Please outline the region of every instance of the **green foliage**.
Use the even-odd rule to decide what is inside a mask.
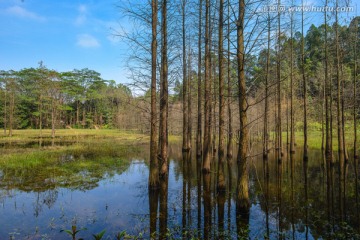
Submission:
[[[0,71],[0,108],[3,113],[4,109],[4,104],[7,104],[6,108],[8,115],[6,121],[9,122],[10,116],[9,105],[11,101],[11,97],[14,97],[14,112],[12,115],[14,121],[12,125],[14,129],[39,128],[41,123],[42,128],[51,128],[52,118],[55,117],[56,128],[63,128],[68,125],[74,127],[91,128],[95,125],[100,126],[105,124],[115,126],[117,125],[115,116],[119,113],[120,105],[124,111],[128,106],[127,102],[133,98],[130,88],[123,84],[117,84],[113,81],[107,81],[101,78],[100,74],[93,70],[85,69],[69,71],[60,73],[46,68],[42,65],[38,68],[26,68],[19,71]],[[0,124],[4,125],[4,119],[1,117]]]
[[[94,239],[97,240],[101,240],[103,237],[106,231],[105,228],[104,230],[97,234],[93,234]]]
[[[81,231],[86,230],[86,228],[82,228],[78,230],[77,229],[77,228],[74,224],[71,229],[72,230],[60,230],[60,232],[64,232],[68,234],[72,237],[72,240],[76,240],[76,235]],[[82,239],[77,239],[80,240]]]

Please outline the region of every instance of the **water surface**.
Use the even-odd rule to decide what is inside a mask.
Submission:
[[[320,151],[311,150],[308,163],[303,163],[301,152],[291,155],[285,155],[281,163],[271,157],[266,162],[260,157],[251,158],[248,165],[249,171],[250,203],[249,215],[236,212],[236,161],[226,166],[227,189],[225,193],[218,194],[216,190],[216,160],[212,166],[213,172],[205,177],[201,175],[201,167],[195,157],[181,155],[181,146],[171,145],[170,150],[169,176],[158,191],[149,194],[147,188],[148,170],[147,146],[142,146],[140,152],[129,157],[127,165],[120,167],[116,165],[108,167],[103,171],[92,174],[91,168],[78,173],[74,181],[79,181],[79,176],[84,178],[83,181],[65,184],[54,180],[49,170],[49,176],[31,178],[27,169],[19,169],[20,173],[10,173],[17,178],[9,181],[7,169],[0,169],[0,216],[0,239],[71,239],[62,229],[70,229],[72,225],[85,229],[77,235],[85,239],[92,239],[92,235],[106,229],[105,239],[115,239],[116,234],[124,230],[130,235],[150,238],[150,230],[155,237],[192,238],[224,238],[233,239],[237,237],[255,239],[324,239],[332,238],[355,239],[359,237],[358,175],[354,167],[354,163],[351,159],[342,172],[344,177],[340,182],[338,165],[327,166]]]

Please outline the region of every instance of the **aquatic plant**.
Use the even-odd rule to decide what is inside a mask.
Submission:
[[[72,235],[72,240],[76,240],[76,235],[81,231],[86,230],[86,228],[82,228],[78,230],[77,229],[76,225],[72,225],[72,226],[71,230],[66,230],[68,229],[62,230],[60,230],[60,232],[64,232],[70,235],[71,237]],[[78,239],[78,240],[82,240],[80,239],[82,238]]]

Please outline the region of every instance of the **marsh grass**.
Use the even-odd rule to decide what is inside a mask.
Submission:
[[[308,147],[311,149],[316,149],[321,150],[322,138],[322,134],[321,129],[319,130],[313,130],[308,132]],[[345,138],[347,149],[349,150],[353,149],[354,134],[351,128],[347,128],[346,132],[345,133]],[[295,142],[297,147],[299,147],[303,146],[304,140],[304,136],[302,131],[296,131],[295,134]],[[336,129],[333,129],[333,151],[337,151],[338,148],[337,143],[337,133]],[[284,132],[283,131],[282,136],[284,147],[286,146],[287,134],[288,133]],[[274,132],[270,132],[270,142],[273,142],[273,139],[275,139],[275,134]],[[358,131],[357,134],[357,138],[360,139],[360,131]],[[263,138],[259,137],[257,141],[261,142]],[[290,137],[290,131],[289,133],[289,139]]]
[[[308,136],[308,147],[311,149],[319,149],[321,150],[322,139],[322,135],[321,131],[309,131]],[[345,138],[347,150],[349,150],[353,149],[353,145],[354,137],[353,131],[351,129],[347,129],[345,133]],[[303,136],[303,132],[296,132],[295,134],[296,138],[296,142],[297,146],[303,146],[304,139]],[[338,143],[337,137],[337,133],[336,129],[333,129],[333,140],[332,138],[333,144],[333,151],[337,151],[338,150],[338,146],[337,141]],[[283,138],[286,142],[286,134],[287,133],[283,134]],[[357,135],[358,140],[360,136],[360,131],[358,131]]]
[[[53,145],[42,147],[17,148],[16,143],[14,148],[0,150],[2,154],[0,161],[0,177],[1,181],[0,186],[11,186],[11,188],[18,188],[23,190],[52,188],[58,186],[80,189],[90,189],[97,186],[97,182],[107,176],[121,173],[126,170],[133,158],[137,155],[142,144],[146,142],[142,141],[146,136],[124,132],[117,134],[113,132],[100,130],[94,135],[89,136],[88,130],[81,133],[82,138],[71,142],[67,145]],[[34,136],[32,131],[25,130],[18,143],[26,141],[27,138],[33,141],[32,137]],[[66,141],[64,137],[70,138],[75,137],[71,133],[66,132],[61,140]]]
[[[110,138],[115,139],[121,141],[148,141],[149,136],[139,133],[135,131],[127,131],[115,129],[97,129],[99,130],[91,129],[60,129],[56,131],[56,135],[54,139],[55,142],[59,141],[70,140],[76,140],[80,141],[86,139],[103,139]],[[42,130],[42,134],[40,137],[40,130],[32,129],[26,129],[22,130],[13,130],[13,136],[11,137],[0,135],[0,142],[32,141],[35,139],[52,140],[51,135],[51,129],[46,129]]]

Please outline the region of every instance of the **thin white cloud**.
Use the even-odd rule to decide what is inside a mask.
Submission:
[[[87,34],[81,34],[77,36],[77,45],[81,47],[88,48],[95,48],[100,47],[100,43],[99,42],[94,36]]]
[[[7,7],[6,12],[9,14],[18,17],[30,19],[40,21],[44,21],[45,19],[44,17],[40,16],[33,12],[29,11],[22,7],[18,6],[13,6],[8,8]]]
[[[75,25],[79,26],[85,23],[87,19],[87,9],[86,5],[81,4],[80,6],[79,4],[78,11],[78,15],[75,21]]]

